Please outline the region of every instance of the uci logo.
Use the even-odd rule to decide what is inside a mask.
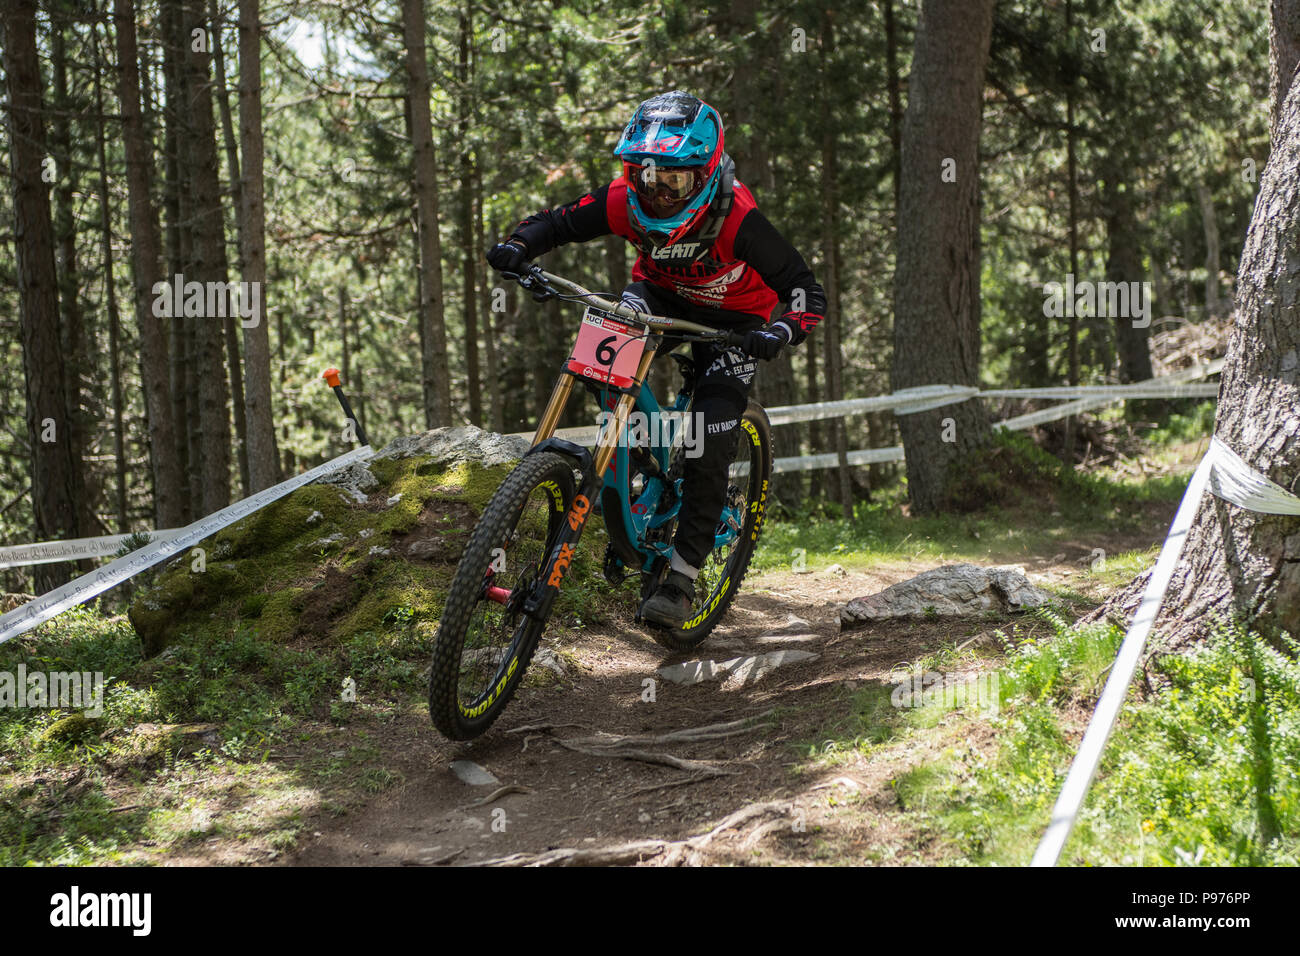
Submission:
[[[700,244],[696,242],[691,243],[680,243],[661,247],[653,249],[651,255],[654,260],[663,260],[689,258],[694,257]]]

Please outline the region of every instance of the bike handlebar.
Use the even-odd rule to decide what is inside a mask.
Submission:
[[[625,302],[612,300],[586,289],[574,282],[561,276],[547,272],[534,263],[528,263],[523,273],[503,272],[504,278],[517,280],[521,287],[531,292],[537,302],[564,294],[554,286],[566,289],[570,295],[587,300],[593,306],[620,316],[644,327],[661,331],[683,331],[693,333],[701,340],[719,341],[731,346],[741,346],[745,338],[745,333],[719,329],[678,318],[656,315],[636,309]]]

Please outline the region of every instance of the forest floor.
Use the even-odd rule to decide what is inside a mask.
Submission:
[[[566,623],[543,640],[551,668],[535,661],[514,700],[486,735],[467,743],[446,742],[431,726],[419,674],[427,644],[413,631],[387,649],[354,643],[352,662],[376,678],[358,684],[356,701],[320,707],[314,659],[299,630],[280,651],[239,633],[140,663],[137,638],[123,616],[69,615],[64,628],[30,650],[33,655],[121,654],[101,666],[134,676],[114,701],[106,733],[74,744],[54,735],[55,723],[16,722],[0,727],[0,858],[8,862],[197,865],[443,865],[548,863],[867,864],[1023,862],[1088,714],[1088,698],[1114,647],[1097,642],[1078,692],[1052,698],[1051,734],[1023,745],[1036,762],[1032,813],[1002,776],[976,802],[1009,799],[1010,811],[966,835],[947,810],[1022,729],[976,701],[954,706],[899,706],[896,688],[927,672],[953,678],[996,674],[1022,649],[1059,638],[1061,624],[1090,610],[1152,563],[1204,440],[1175,442],[1144,461],[1145,476],[1128,492],[1085,505],[1068,495],[956,518],[911,519],[885,500],[852,521],[786,519],[769,524],[741,593],[721,626],[692,654],[671,654],[632,621],[631,593],[593,592]],[[841,632],[838,607],[938,565],[960,561],[1021,567],[1054,597],[1054,612],[882,623]],[[724,679],[683,686],[662,678],[660,668],[689,661],[723,661],[780,650],[812,652],[752,680]],[[492,775],[480,783],[464,782],[460,761]],[[214,724],[147,724],[168,713]],[[150,728],[164,731],[160,747],[137,743]],[[1002,827],[998,854],[987,854],[990,828]]]
[[[694,653],[670,655],[629,619],[546,643],[568,667],[569,676],[522,690],[488,735],[466,744],[449,743],[430,730],[427,714],[419,706],[395,720],[367,727],[388,768],[403,782],[341,815],[312,814],[295,849],[279,859],[289,865],[387,864],[412,865],[554,862],[660,863],[677,860],[758,864],[940,862],[953,855],[901,803],[892,785],[900,775],[953,748],[985,750],[994,732],[978,714],[958,709],[924,731],[902,726],[889,697],[918,661],[968,673],[991,667],[1003,649],[997,633],[1044,625],[997,614],[974,619],[891,622],[840,632],[837,609],[848,599],[878,591],[941,562],[896,562],[860,567],[761,572],[749,578],[727,619]],[[988,564],[1016,563],[1040,583],[1068,589],[1079,612],[1101,599],[1114,585],[1089,568],[1088,557],[1096,547],[1112,554],[1147,549],[1162,538],[1173,512],[1169,504],[1155,504],[1126,529],[1056,543],[1038,553],[989,554]],[[717,680],[680,687],[656,675],[662,666],[693,660],[723,661],[782,649],[810,651],[818,657],[784,664],[755,682],[736,686]],[[207,847],[185,862],[247,859],[248,846]],[[473,761],[499,782],[467,785],[450,768],[458,760]]]

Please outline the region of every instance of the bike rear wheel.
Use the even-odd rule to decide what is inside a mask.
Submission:
[[[696,580],[695,597],[689,616],[684,624],[677,628],[650,627],[649,631],[657,642],[674,651],[691,650],[701,643],[723,618],[739,590],[760,536],[765,517],[773,463],[770,425],[766,413],[758,403],[751,401],[742,416],[735,458],[729,470],[730,477],[724,509],[730,507],[743,516],[739,532],[729,545],[714,549],[706,559]]]
[[[451,740],[468,740],[483,734],[509,703],[532,658],[546,622],[524,615],[521,605],[542,572],[575,494],[573,467],[565,457],[545,452],[526,456],[496,491],[478,521],[456,570],[434,643],[429,692],[430,716],[436,728]]]

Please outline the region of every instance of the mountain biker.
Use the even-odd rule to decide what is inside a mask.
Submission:
[[[487,253],[487,261],[499,271],[519,273],[523,263],[569,242],[584,242],[613,233],[630,241],[640,252],[622,298],[640,310],[747,333],[740,350],[713,343],[693,343],[693,410],[704,429],[702,454],[686,460],[683,473],[683,497],[668,576],[641,607],[642,619],[675,628],[689,617],[698,570],[713,547],[715,529],[725,504],[728,474],[756,366],[752,358],[774,359],[785,344],[798,345],[826,314],[825,294],[803,258],[758,210],[750,190],[735,178],[733,162],[724,151],[723,125],[718,111],[685,92],[671,91],[641,102],[624,130],[613,154],[623,160],[623,175],[572,202],[532,214]],[[777,302],[786,303],[781,316],[771,319]]]

